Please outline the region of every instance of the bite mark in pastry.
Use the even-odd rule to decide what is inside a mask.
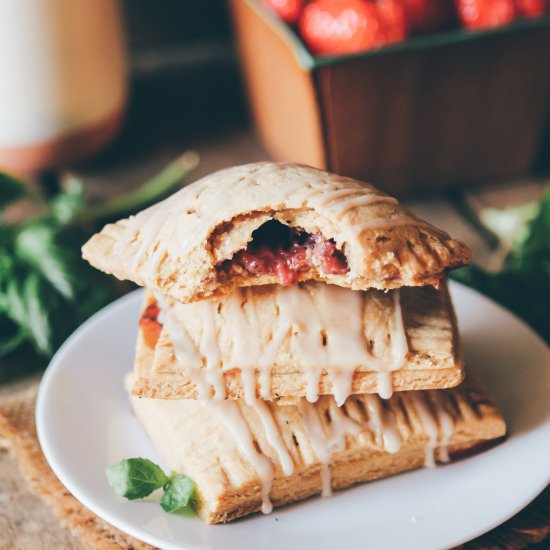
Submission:
[[[378,393],[387,398],[394,391],[451,387],[460,383],[463,377],[463,365],[456,322],[446,284],[438,290],[431,287],[399,289],[388,292],[373,290],[360,292],[321,283],[310,282],[286,288],[277,285],[242,289],[215,300],[186,304],[160,299],[163,303],[153,339],[146,333],[150,347],[155,349],[153,361],[137,363],[132,393],[138,396],[163,398],[244,399],[250,402],[259,397],[266,399],[306,397],[313,402],[322,394],[332,394],[340,404],[352,393]],[[149,294],[145,316],[156,300]]]
[[[128,279],[185,303],[226,294],[235,288],[279,283],[287,285],[302,281],[317,280],[357,290],[372,288],[386,289],[407,286],[437,285],[447,270],[466,264],[471,254],[466,246],[407,212],[395,199],[366,184],[301,165],[263,162],[221,170],[186,187],[164,201],[132,217],[107,226],[83,246],[83,256],[94,266],[121,279]]]

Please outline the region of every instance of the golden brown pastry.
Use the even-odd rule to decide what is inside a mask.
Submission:
[[[407,286],[438,285],[446,270],[466,264],[471,254],[466,246],[441,231],[411,215],[394,199],[366,184],[305,166],[285,163],[262,162],[222,170],[188,186],[162,202],[132,217],[107,226],[83,246],[83,256],[94,266],[121,279],[128,279],[183,302],[189,302],[227,294],[235,288],[279,283],[289,285],[299,281],[317,280],[357,290],[372,288],[385,289]]]
[[[279,405],[259,400],[248,406],[242,400],[201,403],[191,400],[163,400],[131,397],[133,408],[167,467],[191,477],[197,486],[200,501],[198,513],[208,523],[225,522],[261,510],[268,514],[273,506],[279,506],[317,494],[329,495],[332,489],[342,489],[354,484],[449,460],[489,445],[505,435],[506,427],[502,416],[483,390],[475,382],[470,381],[452,390],[402,392],[385,401],[374,395],[351,396],[342,407],[337,407],[332,397],[324,396],[314,405],[303,399],[296,404]]]
[[[259,397],[266,399],[307,396],[310,401],[315,401],[319,394],[332,394],[340,404],[352,393],[378,393],[387,398],[393,391],[453,387],[463,379],[463,366],[456,321],[446,284],[437,290],[432,287],[408,288],[386,292],[376,290],[358,291],[321,283],[309,282],[289,287],[274,285],[241,289],[219,299],[187,304],[160,299],[161,309],[153,296],[149,294],[142,318],[142,353],[155,349],[153,361],[137,361],[132,392],[135,396],[166,398],[244,398],[249,401]]]

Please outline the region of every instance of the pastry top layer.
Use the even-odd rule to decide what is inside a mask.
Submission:
[[[291,287],[273,286],[246,288],[215,300],[186,304],[160,299],[160,309],[152,295],[148,296],[141,326],[148,348],[155,349],[153,362],[137,358],[135,370],[136,376],[133,393],[145,397],[220,399],[244,397],[248,402],[259,396],[265,399],[307,396],[310,401],[316,400],[319,394],[331,393],[341,404],[350,393],[377,392],[388,397],[394,386],[400,390],[454,386],[462,380],[462,361],[455,317],[446,285],[437,290],[431,287],[407,288],[385,292],[376,290],[356,291],[321,283],[309,282]],[[155,317],[151,320],[151,308],[156,308]]]
[[[188,302],[228,293],[236,287],[277,283],[277,277],[272,274],[253,275],[241,269],[225,269],[238,251],[246,249],[258,228],[273,220],[311,235],[320,236],[345,256],[347,273],[330,274],[314,261],[298,273],[298,280],[319,280],[358,290],[372,287],[382,289],[431,284],[437,285],[447,269],[468,263],[470,253],[466,246],[410,214],[393,199],[369,185],[302,165],[262,162],[222,170],[189,185],[167,199],[132,217],[107,226],[84,245],[83,256],[94,266],[121,279],[128,279],[181,301]]]

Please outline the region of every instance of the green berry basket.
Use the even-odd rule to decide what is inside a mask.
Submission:
[[[259,0],[233,0],[231,4],[239,50],[253,117],[259,135],[274,159],[302,162],[372,182],[393,193],[432,189],[496,178],[519,176],[531,172],[550,122],[550,16],[517,22],[509,26],[489,31],[475,32],[457,29],[411,38],[401,43],[353,55],[313,57],[293,30],[263,6]]]

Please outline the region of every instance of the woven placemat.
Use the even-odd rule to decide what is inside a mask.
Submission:
[[[16,457],[23,473],[32,488],[46,503],[59,519],[62,526],[80,538],[83,545],[91,548],[103,550],[128,549],[148,549],[153,548],[125,534],[110,525],[88,510],[73,497],[59,481],[47,463],[38,443],[35,422],[35,412],[36,388],[32,388],[0,401],[0,439],[9,447]],[[484,535],[459,547],[465,550],[521,550],[545,541],[550,546],[550,489],[547,489],[532,503],[508,522]]]
[[[33,489],[44,501],[59,519],[62,526],[78,537],[84,546],[101,550],[133,549],[140,550],[153,548],[127,535],[108,524],[86,508],[69,493],[57,478],[47,463],[38,443],[35,422],[35,412],[36,388],[31,388],[12,397],[3,399],[0,403],[0,439],[14,454],[25,477]]]

